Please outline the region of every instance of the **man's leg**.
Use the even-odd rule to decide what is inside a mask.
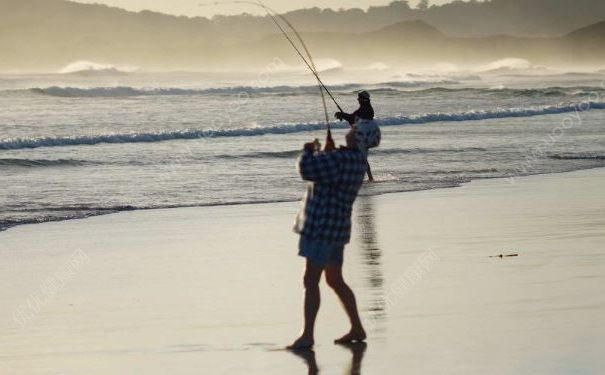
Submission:
[[[320,295],[319,284],[323,268],[307,260],[304,278],[305,295],[304,300],[304,326],[302,335],[291,345],[287,347],[290,349],[301,349],[313,347],[314,342],[314,327],[316,318],[320,304]]]
[[[375,181],[374,180],[373,176],[369,162],[368,160],[367,165],[367,172],[368,180],[371,182]]]
[[[357,307],[355,295],[348,285],[345,282],[342,275],[342,264],[329,264],[326,268],[326,280],[329,286],[335,291],[342,303],[349,318],[351,324],[351,328],[350,332],[334,341],[338,343],[345,343],[365,340],[366,334],[363,328],[359,315]]]

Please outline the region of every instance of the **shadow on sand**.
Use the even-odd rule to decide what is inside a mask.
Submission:
[[[351,363],[347,369],[342,373],[354,375],[361,374],[361,368],[362,362],[367,346],[366,342],[359,342],[361,343],[339,344],[341,347],[349,349],[352,355]],[[311,375],[318,374],[320,370],[316,360],[315,353],[312,349],[304,349],[300,350],[291,350],[290,352],[303,359],[308,369],[308,374]]]

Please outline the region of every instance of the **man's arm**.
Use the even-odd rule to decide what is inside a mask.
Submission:
[[[351,125],[353,125],[355,122],[355,118],[356,116],[358,111],[356,111],[352,114],[348,114],[343,112],[337,112],[335,115],[336,118],[340,120],[346,120]]]
[[[299,160],[298,166],[299,172],[303,180],[321,183],[330,183],[335,181],[338,176],[338,157],[336,152],[314,154],[309,148],[305,147],[305,149]]]
[[[371,105],[368,104],[361,107],[351,114],[349,114],[342,112],[337,112],[335,115],[336,118],[340,120],[344,120],[348,121],[350,125],[354,124],[357,117],[367,120],[374,120],[374,111]]]

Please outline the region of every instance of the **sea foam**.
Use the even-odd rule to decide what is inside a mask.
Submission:
[[[142,133],[133,133],[60,137],[22,138],[7,139],[0,141],[0,150],[87,145],[93,145],[105,143],[115,144],[124,143],[147,143],[174,140],[187,140],[205,138],[232,137],[239,137],[298,133],[319,130],[325,128],[325,123],[312,123],[284,124],[262,127],[199,130],[195,129]],[[397,126],[411,124],[424,124],[438,122],[456,122],[508,118],[527,117],[601,109],[605,109],[605,102],[581,102],[583,103],[562,104],[554,106],[538,106],[523,108],[519,108],[484,110],[478,110],[454,113],[432,113],[384,118],[375,120],[381,126]],[[333,123],[334,128],[347,128],[344,123]]]
[[[118,66],[111,64],[103,64],[85,60],[79,60],[71,63],[62,68],[59,72],[59,74],[110,74],[131,73],[140,70],[136,67],[128,66]]]

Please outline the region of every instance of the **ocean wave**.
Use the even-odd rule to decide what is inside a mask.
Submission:
[[[594,160],[605,161],[605,154],[585,153],[563,153],[561,154],[554,154],[547,156],[551,159],[556,160]]]
[[[183,130],[143,133],[133,133],[59,137],[23,138],[4,139],[0,141],[0,150],[21,149],[45,147],[76,146],[84,145],[132,143],[148,143],[175,140],[187,140],[204,138],[237,137],[288,134],[313,131],[324,129],[325,123],[312,123],[286,124],[263,127],[197,130]],[[567,113],[581,111],[600,109],[605,109],[605,102],[583,102],[550,106],[539,106],[523,108],[515,108],[471,111],[455,113],[434,113],[376,119],[379,126],[394,126],[440,122],[449,122],[472,121],[507,118],[531,117],[535,116]],[[334,123],[333,128],[347,128],[348,126],[342,123]]]
[[[99,207],[76,206],[62,207],[50,207],[42,209],[31,209],[9,210],[4,210],[4,213],[18,212],[21,216],[24,213],[34,213],[34,216],[14,218],[5,218],[0,221],[0,232],[4,231],[13,227],[21,225],[46,223],[47,222],[53,222],[87,218],[102,215],[134,210],[145,209],[126,205],[127,206]]]
[[[387,155],[410,154],[422,154],[445,153],[452,153],[475,152],[483,152],[487,151],[487,149],[475,147],[470,147],[468,148],[449,148],[445,149],[439,148],[411,148],[407,149],[399,148],[378,148],[373,150],[372,153],[376,155]]]
[[[284,96],[317,95],[317,86],[294,86],[282,85],[280,86],[261,87],[241,86],[210,88],[160,88],[137,88],[128,86],[83,88],[54,86],[43,88],[33,88],[26,90],[32,93],[46,96],[68,98],[114,98],[152,96],[202,96],[206,95],[225,96],[243,95],[270,96],[275,95]],[[343,94],[356,94],[359,90],[364,89],[374,93],[389,93],[406,95],[429,94],[448,94],[465,93],[481,95],[494,95],[504,97],[528,97],[585,96],[597,92],[604,92],[603,88],[586,86],[572,87],[550,87],[538,89],[523,89],[501,88],[496,89],[484,88],[461,88],[451,87],[459,82],[449,80],[429,81],[431,82],[419,81],[387,82],[375,84],[359,84],[355,83],[330,86],[331,91]]]
[[[29,168],[46,167],[73,166],[81,166],[85,165],[94,164],[94,163],[88,161],[69,159],[22,159],[8,158],[0,159],[0,167],[25,167]]]
[[[377,88],[383,87],[406,88],[411,88],[430,87],[438,85],[453,85],[461,83],[455,80],[440,78],[441,79],[429,80],[417,80],[403,81],[389,81],[376,84],[372,85],[364,85],[366,86],[370,86],[371,89],[373,86]]]
[[[3,211],[8,212],[17,212],[21,213],[26,212],[37,212],[54,213],[59,212],[63,213],[70,212],[82,212],[80,211],[93,212],[107,211],[114,212],[129,211],[145,209],[160,208],[175,208],[181,206],[165,206],[143,207],[138,207],[130,205],[101,206],[84,205],[71,205],[67,206],[46,207],[38,208],[20,208],[16,210],[6,209]]]
[[[284,134],[319,130],[325,127],[325,123],[313,123],[309,124],[303,124],[281,125],[270,127],[265,127],[207,130],[185,130],[142,133],[133,133],[62,137],[20,138],[4,140],[0,141],[0,150],[69,146],[92,145],[104,143],[112,144],[131,143],[149,143],[173,140],[186,140],[206,138],[227,137],[256,136],[271,134]]]
[[[119,205],[109,206],[89,206],[83,205],[50,207],[12,210],[4,210],[4,213],[17,213],[21,215],[27,213],[34,216],[14,218],[6,217],[0,220],[0,232],[7,230],[13,227],[21,225],[45,223],[81,219],[122,212],[159,209],[189,208],[192,207],[210,207],[275,203],[290,202],[295,200],[289,199],[275,199],[271,200],[245,201],[247,200],[213,203],[191,204],[172,204],[148,206]]]
[[[98,98],[124,97],[147,96],[189,95],[204,94],[205,90],[195,90],[172,88],[161,88],[139,89],[127,86],[115,87],[78,88],[74,87],[63,87],[53,86],[46,88],[32,88],[30,91],[37,94],[56,97],[77,98]]]
[[[101,98],[124,97],[155,96],[172,96],[231,95],[240,95],[249,94],[262,95],[260,94],[298,95],[317,92],[317,86],[303,86],[299,87],[293,86],[258,87],[242,86],[219,88],[196,89],[174,88],[136,88],[127,86],[115,87],[105,87],[87,88],[65,87],[54,86],[46,88],[32,88],[30,91],[37,94],[56,97],[77,98]],[[332,88],[335,90],[345,90],[357,87],[356,85],[343,85]]]
[[[480,95],[489,95],[501,97],[526,97],[530,98],[543,97],[586,97],[605,92],[605,89],[598,87],[584,86],[562,87],[555,86],[537,89],[532,89],[520,88],[518,89],[501,87],[495,88],[462,88],[440,87],[434,87],[408,92],[415,95],[422,94],[456,94],[463,93]]]
[[[260,158],[258,159],[267,158],[288,159],[297,157],[301,152],[300,148],[296,150],[277,151],[259,152],[253,152],[242,154],[226,154],[216,155],[215,157],[219,159],[253,159]]]
[[[102,64],[85,60],[81,60],[70,63],[59,71],[59,74],[86,75],[108,75],[125,74],[135,72],[139,70],[137,67],[125,66],[118,66],[111,64]]]
[[[492,62],[478,69],[477,72],[482,73],[505,73],[518,71],[533,72],[537,72],[544,73],[549,71],[547,67],[533,65],[530,61],[521,58],[509,57]]]
[[[449,122],[472,121],[507,118],[530,117],[545,115],[569,113],[571,112],[602,109],[605,109],[605,102],[591,102],[572,103],[549,106],[535,106],[523,108],[505,108],[489,110],[478,110],[455,113],[435,113],[396,117],[376,120],[380,126],[390,126],[412,124],[421,124],[437,122]]]
[[[484,174],[488,174],[499,173],[498,169],[494,168],[486,168],[482,169],[478,169],[456,170],[441,170],[422,172],[431,175],[462,175],[477,174],[479,175]]]
[[[434,80],[464,81],[482,81],[482,78],[478,75],[474,74],[470,74],[450,72],[451,73],[433,74],[426,74],[410,73],[406,74],[406,77],[415,79]]]
[[[317,95],[317,85],[292,86],[286,85],[264,87],[240,86],[209,88],[173,88],[169,87],[139,88],[127,86],[82,88],[78,87],[64,87],[54,86],[43,88],[32,88],[28,90],[36,94],[55,97],[74,98],[101,98],[124,97],[153,96],[174,96],[185,95],[189,96],[204,95],[301,95],[308,94]],[[363,89],[374,90],[378,89],[419,88],[437,85],[447,85],[459,83],[457,81],[447,80],[439,80],[435,81],[415,81],[387,82],[375,84],[363,84],[355,83],[329,86],[332,92],[351,93]]]
[[[473,147],[468,148],[451,148],[447,149],[433,148],[412,148],[408,149],[398,148],[378,148],[371,151],[375,155],[382,155],[415,154],[444,153],[480,152],[488,151],[483,148]],[[242,154],[224,154],[216,155],[213,157],[220,159],[247,159],[264,158],[289,159],[297,157],[301,152],[300,148],[295,150],[277,151],[269,151],[253,152]]]

